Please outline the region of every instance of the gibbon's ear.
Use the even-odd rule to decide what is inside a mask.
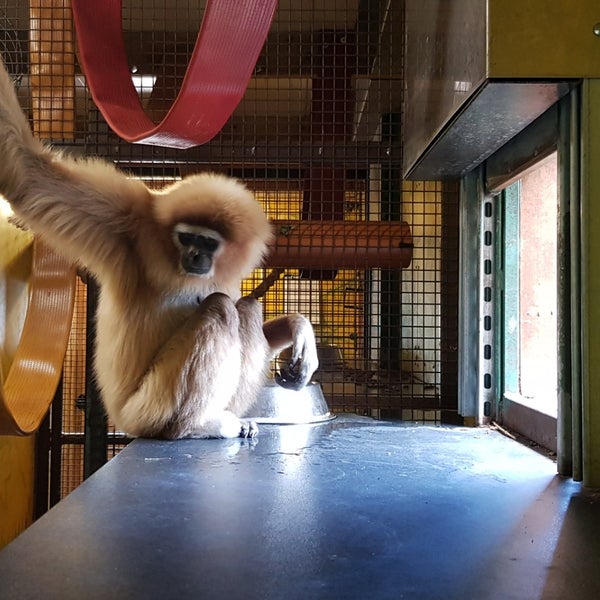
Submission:
[[[154,210],[157,222],[172,229],[176,224],[202,225],[220,233],[225,241],[226,248],[220,259],[220,263],[223,267],[225,260],[232,261],[238,267],[237,272],[247,272],[260,264],[273,237],[272,228],[261,206],[252,193],[240,181],[218,174],[205,173],[187,177],[181,181],[157,193],[155,197]]]

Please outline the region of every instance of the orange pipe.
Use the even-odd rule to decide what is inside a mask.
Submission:
[[[265,266],[275,268],[308,268],[312,269],[365,268],[405,268],[409,266],[412,259],[413,242],[409,226],[406,222],[361,221],[274,221],[275,240],[270,247],[270,252],[266,259]]]

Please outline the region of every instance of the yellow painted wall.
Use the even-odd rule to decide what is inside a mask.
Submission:
[[[21,438],[10,436],[0,436],[0,549],[32,523],[33,515],[34,448],[34,437]]]
[[[31,265],[31,236],[8,223],[6,204],[0,198],[0,379],[4,379],[8,372],[20,335],[27,305],[27,283]],[[22,438],[10,436],[0,436],[0,549],[31,523],[33,516],[34,449],[35,437]]]
[[[600,38],[594,33],[600,18],[598,1],[594,0],[487,0],[488,12],[488,46],[487,50],[488,68],[488,78],[559,78],[598,77],[600,73]]]

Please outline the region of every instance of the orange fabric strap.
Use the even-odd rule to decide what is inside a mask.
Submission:
[[[206,143],[218,133],[234,111],[244,93],[266,39],[278,0],[207,0],[204,16],[191,59],[180,91],[168,113],[160,124],[156,125],[145,113],[133,84],[123,37],[121,10],[121,0],[103,0],[97,3],[86,0],[71,0],[79,51],[79,58],[95,103],[114,132],[127,141],[178,148],[186,148]]]
[[[47,412],[54,396],[61,376],[64,358],[71,328],[75,290],[75,267],[36,239],[34,246],[33,266],[30,281],[29,303],[21,338],[4,386],[0,386],[0,435],[29,435],[36,432]]]

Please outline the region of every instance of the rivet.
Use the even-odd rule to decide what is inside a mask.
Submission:
[[[598,37],[600,37],[600,22],[598,23],[596,23],[593,27],[593,33]]]

